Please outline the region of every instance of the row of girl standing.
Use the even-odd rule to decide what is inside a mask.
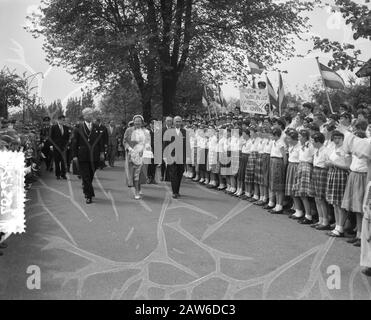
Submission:
[[[188,165],[186,176],[211,188],[215,188],[264,208],[273,214],[283,214],[285,204],[293,202],[293,207],[288,210],[291,218],[320,230],[328,230],[331,237],[344,237],[344,226],[349,214],[355,214],[357,223],[357,235],[352,241],[358,246],[360,242],[362,219],[362,203],[367,181],[367,160],[358,158],[347,151],[343,146],[347,133],[337,131],[335,126],[328,126],[325,132],[289,129],[284,132],[278,127],[258,127],[252,126],[248,129],[231,128],[217,132],[213,127],[206,130],[198,130],[190,136],[193,155],[192,163]],[[366,138],[365,131],[359,130],[354,133],[358,138]],[[335,224],[330,226],[333,219]]]

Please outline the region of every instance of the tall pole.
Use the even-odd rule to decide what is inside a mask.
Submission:
[[[322,75],[321,69],[319,61],[319,57],[316,57],[316,59],[320,73],[323,84],[323,85],[325,89],[326,94],[330,108],[332,114],[334,114],[333,107],[332,109],[332,104],[330,98],[324,79]]]

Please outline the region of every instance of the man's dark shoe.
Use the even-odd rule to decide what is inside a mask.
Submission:
[[[92,203],[92,199],[91,198],[87,198],[86,200],[86,204],[91,204]]]

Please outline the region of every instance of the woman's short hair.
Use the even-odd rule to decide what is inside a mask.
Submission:
[[[320,132],[315,132],[317,133],[314,133],[311,137],[315,143],[319,143],[324,144],[325,140],[325,136]]]
[[[273,128],[272,132],[273,136],[277,137],[281,137],[282,133],[282,130],[280,128],[276,127],[274,128]]]
[[[143,123],[144,121],[144,120],[143,116],[139,115],[134,115],[132,120],[134,123],[135,119],[139,118],[139,120],[140,118]]]
[[[358,130],[354,132],[354,135],[358,137],[363,139],[367,137],[366,133],[364,132],[366,131]]]
[[[332,133],[332,139],[336,138],[334,137],[339,137],[343,139],[344,139],[344,134],[338,130],[334,130]]]
[[[303,137],[307,139],[305,140],[309,140],[310,136],[310,134],[309,130],[303,129],[301,130],[300,130],[299,134]]]
[[[287,130],[286,133],[286,135],[292,139],[292,140],[297,141],[298,141],[299,135],[297,131],[295,130]]]

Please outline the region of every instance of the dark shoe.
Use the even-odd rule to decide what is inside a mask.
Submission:
[[[356,247],[361,247],[361,239],[357,238],[357,241],[352,245]]]
[[[177,199],[178,197],[178,195],[174,194],[172,196],[173,199]]]
[[[254,203],[258,201],[257,199],[252,198],[248,200],[249,202]]]
[[[91,204],[92,203],[92,199],[91,198],[87,198],[86,200],[86,204]]]
[[[269,213],[277,215],[279,215],[283,214],[283,210],[278,211],[270,210]]]
[[[331,237],[341,238],[344,237],[344,233],[341,233],[337,231],[334,230],[327,233],[327,235]]]
[[[274,209],[275,205],[274,207],[272,207],[267,204],[268,205],[263,206],[262,208],[266,210],[270,210]]]
[[[310,220],[304,217],[304,218],[298,221],[299,224],[305,225],[309,225],[313,224],[313,220]]]
[[[330,225],[320,225],[315,228],[315,229],[321,231],[327,231],[332,230]]]
[[[64,180],[67,180],[67,177],[65,176],[60,177]]]
[[[61,177],[57,176],[56,178],[57,180],[61,180]]]
[[[293,214],[288,217],[291,219],[296,220],[300,220],[304,217],[298,217],[294,215],[296,214]]]
[[[371,277],[371,268],[366,268],[361,271],[364,275],[365,275],[369,277]]]
[[[313,228],[317,228],[320,224],[317,222],[313,224],[309,227]]]
[[[287,214],[291,215],[295,213],[296,211],[292,209],[288,209],[284,210],[284,213]]]
[[[260,200],[255,202],[254,201],[254,205],[258,206],[262,206],[263,204],[264,203]]]
[[[358,241],[358,238],[354,237],[355,238],[352,238],[346,241],[347,243],[352,244],[353,244]]]

